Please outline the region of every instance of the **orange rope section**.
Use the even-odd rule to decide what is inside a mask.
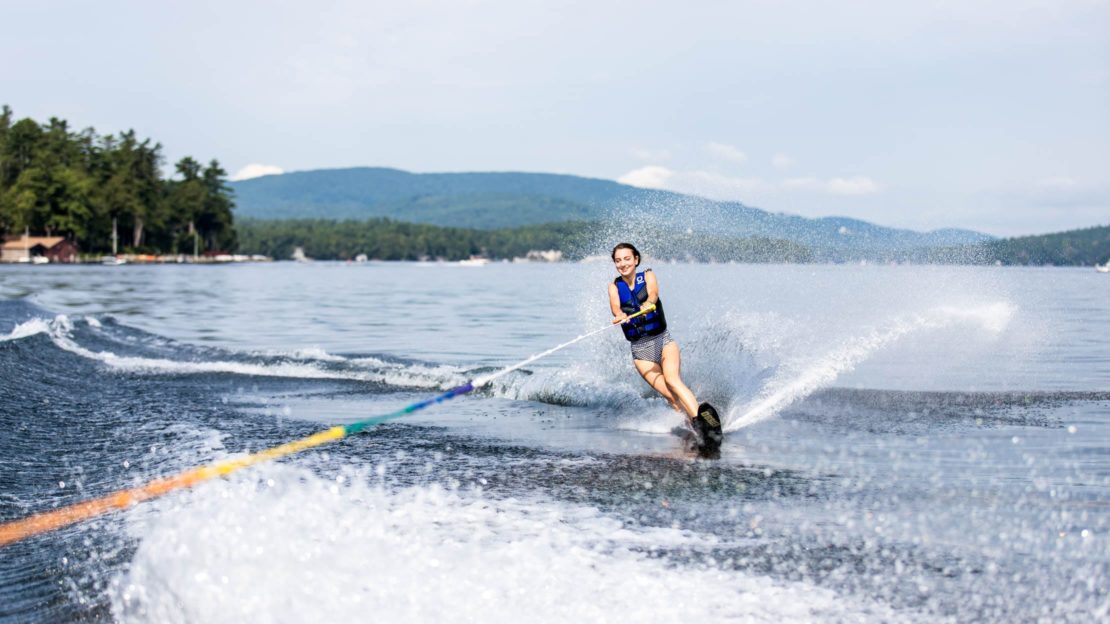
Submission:
[[[24,519],[0,525],[0,547],[46,532],[50,531],[115,510],[124,509],[141,502],[176,490],[188,488],[204,481],[223,476],[258,463],[274,459],[344,437],[346,433],[346,427],[338,426],[299,440],[242,457],[188,470],[173,476],[154,480],[139,487],[118,491],[103,497],[70,505],[56,510],[36,514]]]

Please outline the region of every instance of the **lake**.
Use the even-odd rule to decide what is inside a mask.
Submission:
[[[685,383],[722,412],[727,433],[718,459],[699,457],[682,436],[682,419],[638,379],[619,329],[604,330],[470,394],[320,448],[0,549],[0,621],[288,621],[679,621],[807,622],[874,621],[1089,622],[1110,617],[1110,277],[1089,269],[909,266],[656,264],[671,332],[681,347]],[[316,262],[202,266],[0,266],[0,519],[10,520],[401,408],[609,324],[606,284],[616,275],[609,263],[485,265]]]

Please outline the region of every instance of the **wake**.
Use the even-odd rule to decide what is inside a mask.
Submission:
[[[831,384],[841,375],[850,371],[877,351],[912,333],[940,329],[960,324],[971,324],[993,334],[1001,333],[1005,329],[1016,310],[1011,304],[1001,302],[973,308],[938,307],[923,313],[897,317],[884,327],[874,329],[817,358],[799,372],[794,368],[771,379],[752,402],[730,408],[724,419],[725,431],[734,431],[760,422],[772,417],[791,404]]]

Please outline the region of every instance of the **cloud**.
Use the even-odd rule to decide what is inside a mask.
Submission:
[[[865,176],[857,176],[849,178],[833,178],[827,182],[827,189],[829,193],[840,195],[851,195],[855,196],[872,194],[876,193],[880,190],[878,185],[869,177]]]
[[[238,170],[235,174],[229,178],[233,181],[239,181],[262,176],[282,174],[285,171],[280,167],[273,165],[269,165],[252,163]]]
[[[717,158],[735,163],[743,163],[747,161],[748,157],[743,151],[731,145],[713,142],[709,142],[706,146],[706,150],[712,155]]]
[[[773,188],[771,184],[759,178],[729,176],[702,170],[694,170],[678,171],[657,165],[649,165],[629,172],[619,178],[618,182],[642,188],[665,190],[720,200],[742,200],[753,193]]]
[[[788,168],[794,164],[794,160],[787,155],[782,153],[776,153],[772,158],[771,162],[774,167],[780,169]]]
[[[658,165],[648,165],[630,171],[616,179],[620,183],[641,188],[670,191],[699,196],[715,200],[740,201],[765,200],[771,195],[782,192],[799,191],[822,194],[853,196],[871,195],[883,190],[870,176],[836,177],[825,179],[812,176],[787,178],[780,180],[770,180],[758,177],[747,177],[731,176],[708,170],[677,170]]]
[[[665,189],[669,180],[673,177],[674,172],[668,168],[656,165],[649,165],[629,172],[618,178],[617,181],[623,184],[642,188],[657,189]]]

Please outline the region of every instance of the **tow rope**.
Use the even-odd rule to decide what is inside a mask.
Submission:
[[[0,524],[0,547],[40,534],[117,510],[121,510],[177,490],[189,488],[217,477],[227,476],[241,469],[283,457],[355,434],[374,426],[449,400],[482,387],[509,373],[616,325],[611,323],[488,375],[481,376],[429,399],[411,404],[401,409],[342,426],[335,426],[307,437],[240,457],[190,469],[167,477],[158,478],[137,487],[122,490],[97,498],[69,505],[52,511],[35,514],[23,519]],[[631,319],[654,310],[653,305],[627,317]]]

